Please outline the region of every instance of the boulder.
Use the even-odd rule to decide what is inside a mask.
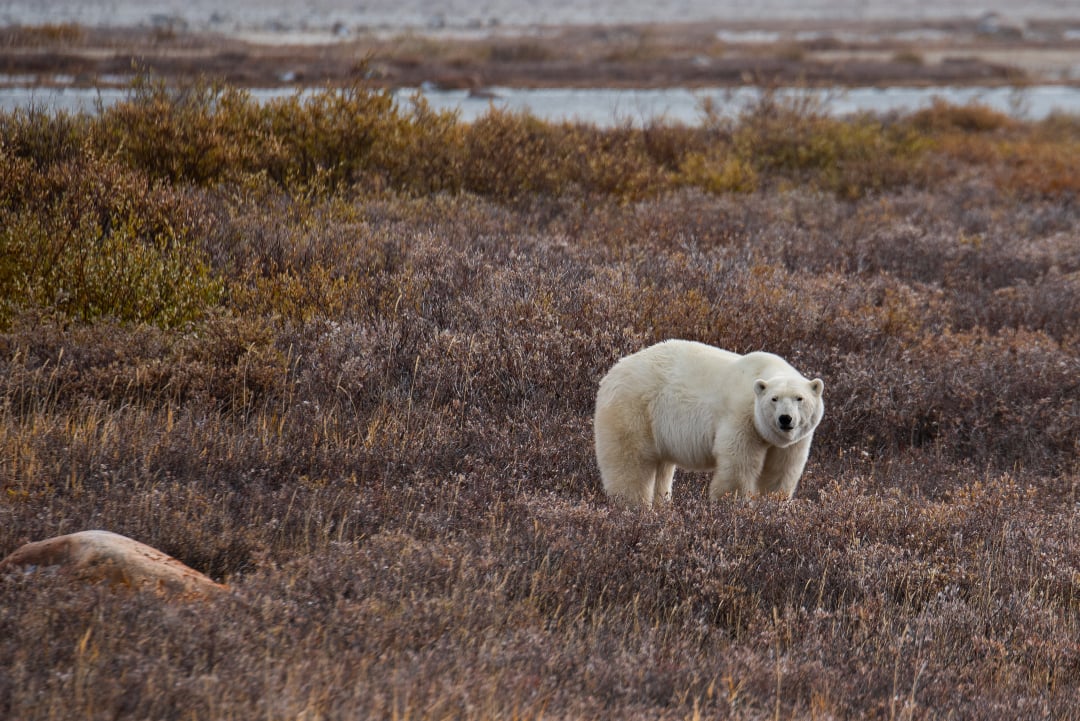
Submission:
[[[0,572],[18,567],[35,566],[39,567],[58,566],[66,572],[81,580],[95,583],[103,581],[114,587],[151,590],[162,595],[195,598],[207,597],[223,591],[225,587],[155,548],[118,534],[102,530],[88,530],[25,544],[0,561]]]

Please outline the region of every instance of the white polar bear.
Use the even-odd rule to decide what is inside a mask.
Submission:
[[[807,461],[813,434],[823,415],[823,381],[806,379],[777,354],[758,352],[741,355],[693,341],[667,340],[620,359],[600,382],[594,418],[595,449],[606,494],[623,504],[650,506],[654,500],[669,502],[675,467],[696,471],[714,471],[708,494],[714,500],[729,492],[744,495],[778,492],[791,498]]]

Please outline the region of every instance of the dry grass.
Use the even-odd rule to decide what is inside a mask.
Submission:
[[[1080,703],[1080,497],[1080,248],[1074,178],[1062,162],[1057,184],[1027,170],[1032,157],[1066,157],[1078,136],[1066,118],[1030,127],[947,106],[911,119],[833,121],[810,109],[764,104],[732,123],[603,131],[496,113],[469,127],[425,110],[400,110],[365,92],[259,106],[229,88],[172,92],[145,85],[130,102],[97,118],[22,114],[0,116],[1,191],[0,554],[34,538],[103,527],[154,545],[233,587],[232,595],[201,605],[163,607],[154,599],[75,587],[48,572],[0,578],[0,717],[24,719],[679,718],[1073,718]],[[591,407],[598,378],[621,355],[668,335],[697,339],[741,351],[767,347],[826,380],[829,408],[796,500],[706,503],[703,477],[680,475],[672,509],[637,514],[604,501],[591,452]]]

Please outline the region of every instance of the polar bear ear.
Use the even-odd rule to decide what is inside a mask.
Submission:
[[[811,389],[816,395],[821,396],[823,392],[823,381],[819,378],[812,380],[810,384]]]
[[[761,379],[755,380],[754,388],[756,396],[760,397],[764,394],[767,388],[767,384],[765,380]]]

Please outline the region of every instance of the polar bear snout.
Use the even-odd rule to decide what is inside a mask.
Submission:
[[[778,421],[779,428],[784,431],[788,431],[792,430],[795,426],[793,422],[792,416],[785,414],[779,416]]]

